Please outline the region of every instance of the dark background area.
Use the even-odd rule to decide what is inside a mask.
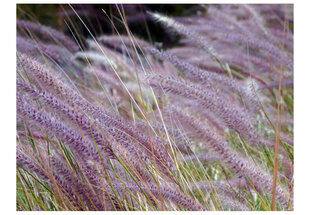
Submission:
[[[150,42],[158,41],[162,42],[164,46],[168,47],[174,45],[178,42],[179,36],[168,34],[162,25],[154,21],[146,12],[158,12],[170,16],[190,16],[195,14],[199,11],[203,10],[203,7],[199,5],[187,4],[124,4],[120,5],[110,4],[73,4],[72,6],[83,20],[95,36],[111,34],[116,34],[107,16],[103,11],[104,10],[113,21],[118,30],[122,34],[127,34],[123,23],[120,22],[120,15],[118,9],[122,12],[123,7],[126,16],[127,22],[131,31],[138,37]],[[73,23],[79,35],[87,39],[90,35],[69,5],[57,4],[17,4],[17,18],[40,22],[41,24],[50,26],[67,34],[71,34],[67,26],[66,21],[69,25]]]

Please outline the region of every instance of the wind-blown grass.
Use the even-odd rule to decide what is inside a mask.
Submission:
[[[165,50],[158,50],[154,45],[135,37],[126,24],[126,12],[119,8],[121,20],[129,35],[104,35],[93,39],[76,40],[55,29],[33,22],[22,20],[17,22],[17,137],[17,204],[17,210],[216,210],[293,210],[293,153],[293,30],[287,23],[293,21],[291,5],[249,5],[207,5],[203,13],[190,17],[174,18],[156,13],[147,14],[165,26],[167,30],[182,35],[180,46]],[[77,35],[74,23],[68,18],[72,26],[68,26]],[[269,16],[280,16],[271,23]]]

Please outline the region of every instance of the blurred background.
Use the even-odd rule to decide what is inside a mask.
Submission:
[[[200,13],[204,10],[204,7],[200,5],[188,4],[166,4],[162,5],[156,4],[124,4],[120,5],[110,4],[73,4],[72,6],[90,29],[95,36],[107,34],[117,34],[111,24],[110,17],[120,34],[127,34],[124,25],[121,21],[120,12],[124,11],[130,30],[137,36],[149,42],[161,41],[165,47],[174,46],[178,41],[179,37],[175,35],[167,34],[162,25],[153,21],[147,13],[147,11],[154,12],[158,12],[166,15],[175,17],[180,16],[191,16]],[[67,34],[71,34],[66,22],[68,23],[72,22],[77,29],[75,30],[81,35],[86,38],[91,37],[75,13],[69,5],[59,4],[17,4],[17,18],[20,19],[35,21],[39,22],[44,25],[50,26]]]

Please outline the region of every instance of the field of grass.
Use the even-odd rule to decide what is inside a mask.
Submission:
[[[148,10],[138,5],[114,5],[114,15],[104,9],[94,15],[106,20],[112,30],[108,33],[93,31],[99,27],[87,19],[92,7],[69,5],[57,14],[66,32],[39,23],[34,14],[19,6],[17,12],[23,14],[17,22],[16,85],[17,133],[16,142],[16,211],[94,211],[111,210],[134,211],[201,210],[268,211],[272,210],[289,211],[294,210],[293,194],[294,188],[294,84],[293,49],[294,33],[293,5],[278,5],[200,5],[188,15],[174,17]],[[165,44],[153,38],[151,32],[155,31],[148,22],[155,23],[152,27],[164,30]],[[145,30],[145,38],[138,36],[128,23],[141,22],[141,29]],[[133,16],[138,12],[144,16]]]

